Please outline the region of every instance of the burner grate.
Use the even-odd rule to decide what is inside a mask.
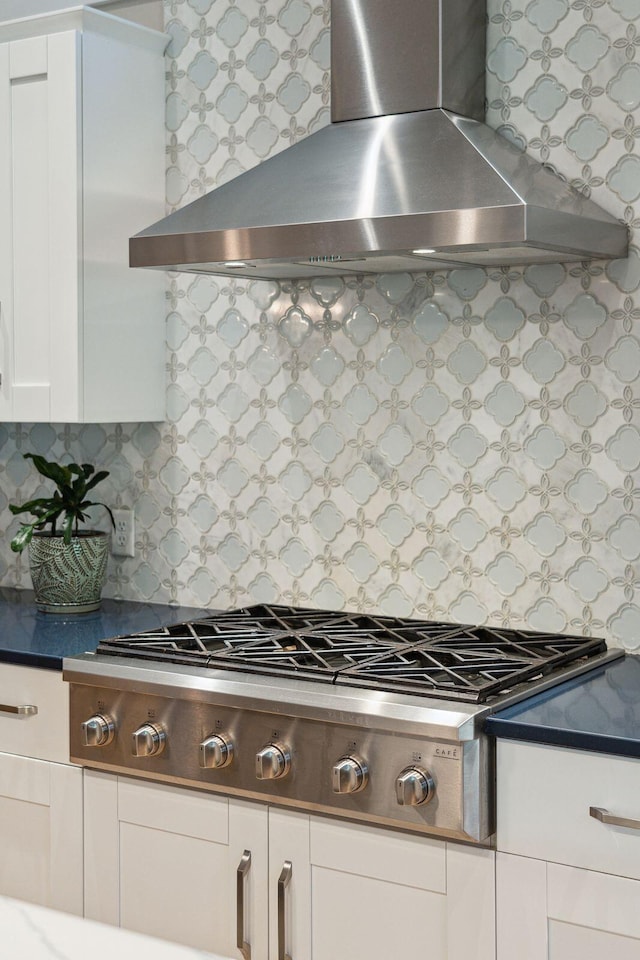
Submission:
[[[342,685],[367,687],[415,695],[483,702],[494,698],[520,684],[526,684],[607,649],[603,639],[485,627],[324,611],[266,604],[225,612],[186,623],[102,642],[97,652],[252,673],[317,680]]]

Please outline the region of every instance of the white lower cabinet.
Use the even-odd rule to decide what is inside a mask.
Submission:
[[[3,663],[0,672],[0,894],[83,915],[83,770],[68,764],[68,692],[60,672]]]
[[[640,956],[640,881],[498,852],[496,862],[497,884],[497,956],[498,960],[601,960],[637,960]]]
[[[235,956],[237,868],[246,848],[252,850],[252,861],[243,889],[246,906],[246,928],[264,941],[267,927],[267,808],[253,803],[237,804],[227,798],[85,770],[85,916],[227,956]],[[254,895],[257,888],[265,892],[260,896]]]
[[[239,932],[246,960],[277,960],[287,955],[294,960],[385,960],[422,951],[432,960],[495,960],[494,854],[489,851],[324,818],[200,792],[85,771],[85,895],[87,916],[235,958],[244,956],[237,945]]]
[[[0,894],[82,915],[83,911],[83,855],[82,832],[83,805],[81,769],[62,764],[4,753],[0,754]]]
[[[505,741],[498,743],[498,827],[496,863],[497,931],[497,960],[640,960],[640,829],[601,822],[589,814],[592,806],[640,824],[640,766],[635,759],[617,758],[569,749]]]
[[[307,951],[300,951],[300,960],[389,960],[398,957],[423,955],[431,960],[491,960],[495,955],[494,852],[421,837],[312,817],[310,821],[310,882],[311,944]]]

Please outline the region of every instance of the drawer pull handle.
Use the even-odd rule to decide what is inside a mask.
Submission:
[[[627,827],[633,829],[640,830],[640,820],[620,817],[611,814],[605,809],[597,807],[590,807],[590,816],[606,824],[617,826]]]
[[[0,713],[2,713],[22,717],[33,716],[38,713],[38,707],[34,705],[18,705],[16,706],[12,705],[0,704]]]
[[[250,943],[244,940],[244,920],[245,916],[244,893],[245,878],[249,872],[251,864],[251,851],[245,850],[242,856],[237,869],[237,947],[244,960],[251,960],[251,947]]]
[[[278,881],[277,888],[277,910],[278,932],[278,960],[292,960],[291,956],[286,953],[286,923],[285,900],[286,890],[292,877],[292,863],[288,860],[284,862]]]

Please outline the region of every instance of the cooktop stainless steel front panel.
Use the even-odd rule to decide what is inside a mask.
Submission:
[[[227,703],[119,691],[113,687],[72,683],[71,688],[70,760],[94,768],[218,792],[412,831],[476,842],[486,841],[493,831],[486,792],[492,781],[487,743],[484,738],[468,742],[402,734],[373,725],[360,726],[260,710],[240,709]],[[436,786],[433,798],[415,805],[400,805],[396,793],[396,781],[403,769],[416,768],[428,771]],[[356,757],[364,761],[369,775],[365,787],[353,793],[335,794],[332,768],[341,758]],[[277,779],[257,779],[256,756],[266,744],[283,744],[291,754],[288,774]],[[217,734],[233,744],[232,762],[218,769],[203,768],[201,764],[200,743]],[[133,756],[132,733],[147,723],[164,734],[163,748],[154,756]],[[102,746],[83,744],[82,724],[95,715],[109,718],[116,730],[111,740]]]

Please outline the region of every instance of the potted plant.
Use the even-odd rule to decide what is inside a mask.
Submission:
[[[101,506],[106,509],[115,528],[111,509],[104,503],[87,499],[87,494],[108,476],[108,471],[98,471],[90,464],[56,464],[38,455],[27,453],[24,458],[31,459],[40,474],[55,483],[57,488],[52,496],[33,499],[21,505],[9,504],[13,515],[29,512],[36,518],[30,522],[24,522],[11,542],[11,550],[19,553],[29,544],[30,570],[38,609],[46,612],[69,613],[86,613],[98,608],[105,579],[110,534],[96,530],[80,530],[79,524],[86,521],[86,511],[92,506]]]

